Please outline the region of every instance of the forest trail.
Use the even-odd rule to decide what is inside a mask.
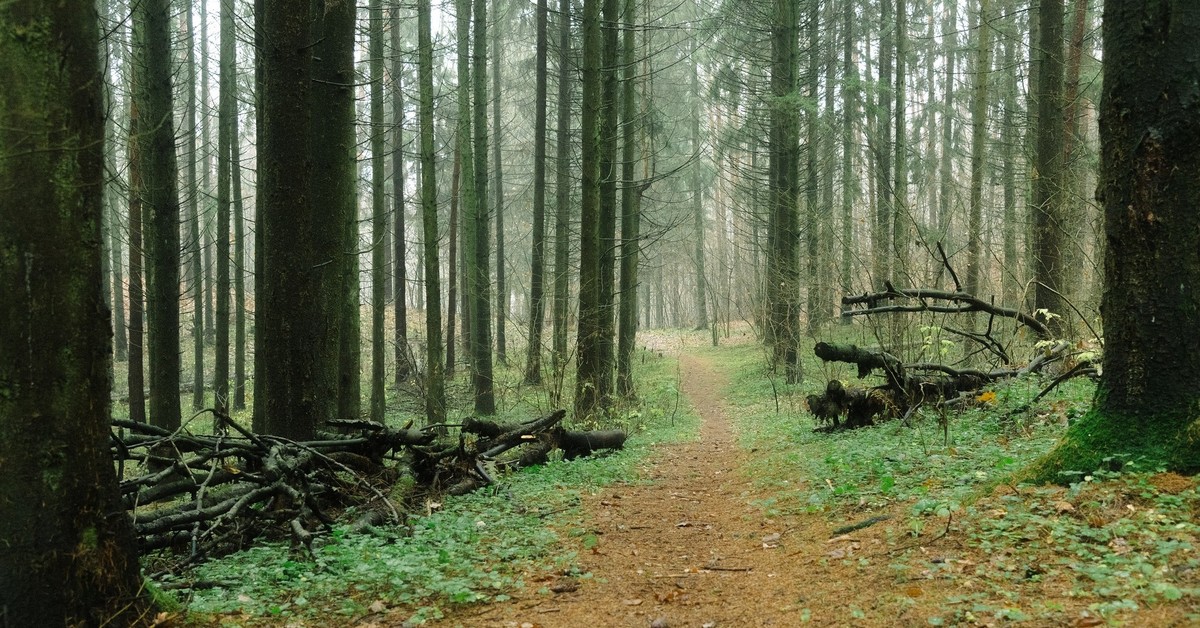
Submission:
[[[817,605],[841,604],[863,592],[846,594],[847,583],[814,581],[813,563],[828,552],[828,523],[816,517],[771,519],[753,503],[756,491],[749,476],[741,470],[745,452],[740,451],[723,395],[729,382],[709,358],[684,351],[680,356],[683,392],[703,419],[698,441],[663,445],[647,464],[645,484],[609,486],[584,499],[584,520],[590,531],[579,544],[578,573],[591,573],[590,579],[555,574],[527,584],[527,590],[508,602],[464,609],[433,625],[526,627],[633,626],[677,627],[792,626],[818,614]],[[551,595],[535,593],[542,586],[556,592]]]

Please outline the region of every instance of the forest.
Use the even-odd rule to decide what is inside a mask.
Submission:
[[[1200,625],[1200,176],[1200,11],[1184,0],[838,0],[10,0],[0,4],[0,541],[0,626],[574,626],[941,625]]]

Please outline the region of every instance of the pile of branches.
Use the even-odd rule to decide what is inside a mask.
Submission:
[[[241,548],[268,532],[290,537],[295,545],[310,547],[315,531],[332,526],[337,515],[352,505],[367,513],[360,523],[402,522],[401,509],[388,498],[393,482],[406,472],[414,476],[424,491],[462,493],[493,483],[492,469],[502,464],[511,467],[544,462],[556,446],[569,459],[601,449],[621,448],[626,437],[623,432],[571,432],[560,427],[565,411],[560,410],[525,423],[503,425],[468,418],[455,441],[444,436],[449,425],[396,429],[368,421],[330,421],[328,427],[342,433],[322,434],[318,440],[298,441],[251,432],[225,417],[219,422],[231,430],[228,434],[196,435],[185,430],[171,431],[146,424],[118,420],[112,422],[111,451],[123,481],[119,485],[124,508],[131,513],[142,553],[168,548],[186,552],[186,563]],[[501,463],[496,457],[521,445],[529,445],[519,458]],[[130,465],[141,474],[125,473]]]
[[[964,330],[949,326],[942,328],[977,345],[977,352],[990,353],[997,367],[990,369],[959,368],[931,362],[906,363],[885,349],[818,343],[813,351],[821,360],[855,364],[860,380],[875,372],[881,373],[885,383],[869,389],[849,388],[838,380],[829,381],[824,394],[807,396],[810,412],[826,423],[819,431],[833,431],[867,426],[882,418],[906,417],[923,404],[952,402],[993,382],[1040,372],[1049,365],[1063,362],[1070,358],[1073,345],[1064,341],[1054,342],[1050,328],[1035,316],[1019,310],[1000,306],[962,290],[952,269],[946,264],[957,286],[954,290],[919,288],[899,289],[886,281],[882,291],[843,298],[843,317],[867,316],[900,312],[929,312],[945,314],[983,313],[989,317],[983,331]],[[1023,365],[1016,365],[1004,344],[993,335],[996,319],[1009,319],[1029,330],[1041,341],[1035,355]],[[1078,360],[1040,393],[1034,402],[1071,377],[1096,375],[1097,370],[1091,360]]]

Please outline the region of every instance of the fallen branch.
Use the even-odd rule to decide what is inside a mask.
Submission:
[[[854,296],[842,297],[842,305],[847,306],[866,305],[865,309],[843,309],[842,316],[857,316],[897,312],[919,312],[958,313],[982,312],[1001,317],[1014,319],[1030,329],[1041,339],[1046,340],[1053,338],[1049,328],[1035,317],[1016,309],[998,306],[967,292],[924,288],[898,289],[886,282],[884,291]],[[908,299],[920,301],[914,304],[880,305],[899,299]],[[928,301],[945,301],[956,305],[933,304]]]

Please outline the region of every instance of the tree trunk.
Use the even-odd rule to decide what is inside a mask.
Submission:
[[[1062,93],[1063,77],[1062,42],[1064,9],[1062,0],[1042,0],[1038,14],[1040,59],[1037,92],[1038,120],[1032,203],[1034,218],[1034,288],[1035,308],[1059,315],[1048,321],[1059,334],[1065,330],[1062,324],[1068,313],[1062,300],[1065,275],[1063,249],[1067,246],[1060,222],[1064,219],[1062,187],[1064,182],[1062,159],[1064,127]]]
[[[570,87],[573,80],[570,70],[570,0],[560,0],[558,15],[559,39],[559,51],[557,65],[558,77],[556,136],[556,183],[554,293],[552,341],[552,362],[556,379],[561,379],[566,367],[569,299],[570,203],[571,172],[570,167]]]
[[[618,157],[618,99],[619,23],[620,17],[619,0],[603,0],[601,25],[603,44],[601,75],[602,84],[601,101],[602,109],[599,136],[602,150],[600,172],[601,196],[599,210],[599,279],[597,283],[599,310],[599,327],[596,381],[598,388],[597,394],[602,406],[607,407],[612,394],[615,363],[615,300],[614,285],[617,245],[616,241]]]
[[[973,75],[974,84],[971,109],[972,113],[972,136],[970,204],[968,226],[968,260],[964,288],[966,292],[977,295],[980,291],[983,257],[982,189],[984,184],[987,147],[988,105],[992,47],[991,38],[992,33],[990,0],[981,0],[979,13],[976,56]]]
[[[119,514],[117,482],[108,452],[110,409],[110,321],[103,303],[100,243],[104,170],[104,109],[96,13],[94,3],[13,2],[0,6],[0,21],[8,31],[0,40],[0,75],[6,77],[5,107],[0,107],[0,144],[10,158],[0,160],[0,290],[6,297],[0,301],[0,345],[10,349],[0,363],[0,456],[3,461],[0,489],[0,591],[4,622],[12,626],[133,625],[151,612],[143,595],[130,519]]]
[[[545,212],[547,109],[547,0],[538,0],[536,10],[536,65],[534,155],[532,241],[529,333],[528,348],[524,380],[528,384],[539,384],[542,380],[542,333],[544,321],[544,304]]]
[[[799,331],[799,272],[798,177],[799,137],[797,105],[793,96],[797,88],[798,46],[798,18],[795,1],[790,0],[775,0],[774,22],[772,32],[771,94],[770,145],[771,158],[769,184],[771,196],[772,220],[771,253],[768,266],[771,338],[774,342],[773,363],[784,367],[787,380],[792,383],[800,381],[802,373],[798,355]]]
[[[487,49],[487,0],[474,0],[472,60],[473,102],[475,202],[469,209],[473,220],[472,254],[469,258],[472,306],[471,311],[472,377],[475,401],[475,413],[483,415],[495,414],[493,379],[489,258],[490,254],[490,226],[488,206],[488,196]]]
[[[420,97],[419,111],[421,170],[422,233],[426,312],[426,363],[425,402],[426,420],[430,425],[443,422],[446,415],[444,385],[444,370],[441,340],[441,305],[438,252],[439,240],[437,218],[437,198],[434,141],[433,82],[433,49],[430,0],[417,0],[418,20],[418,54]]]
[[[449,220],[448,286],[445,358],[446,359],[445,378],[452,379],[454,375],[456,362],[456,352],[455,333],[458,298],[458,284],[456,256],[459,239],[459,206],[461,187],[461,147],[456,140],[453,156]]]
[[[141,157],[137,135],[137,129],[141,123],[140,102],[131,96],[129,100],[129,128],[127,148],[128,174],[129,256],[129,335],[127,384],[129,395],[129,413],[131,421],[146,423],[144,363],[144,344],[145,336],[143,322],[145,300],[143,278],[144,259],[143,238]],[[139,72],[130,72],[130,94],[138,90]]]
[[[256,382],[255,431],[300,440],[311,440],[317,424],[338,417],[339,358],[344,299],[345,227],[353,207],[353,92],[336,84],[350,82],[344,72],[353,67],[346,42],[353,42],[353,6],[317,16],[304,0],[264,0],[257,29],[261,34],[261,107],[272,115],[264,115],[258,130],[260,190],[258,304],[256,311],[257,363],[266,364]],[[310,48],[314,33],[321,42],[316,51]],[[318,132],[314,120],[319,120],[324,132]],[[297,302],[296,295],[306,295],[305,302]]]
[[[400,34],[401,21],[398,5],[391,8],[390,39],[392,59],[391,72],[392,79],[391,96],[393,133],[392,138],[392,170],[394,229],[392,240],[394,248],[393,254],[394,304],[395,385],[398,389],[411,375],[414,366],[410,363],[407,330],[407,246],[406,225],[404,132],[403,70]]]
[[[245,262],[246,258],[245,235],[244,202],[242,190],[240,154],[240,126],[237,100],[235,97],[233,121],[233,134],[231,144],[232,192],[233,200],[233,244],[234,334],[234,375],[233,410],[242,410],[246,408],[245,386],[246,382],[246,300],[245,279],[246,273]]]
[[[218,416],[226,414],[230,405],[229,392],[230,357],[229,353],[230,291],[230,226],[233,146],[235,140],[236,110],[236,59],[234,21],[234,7],[230,0],[221,2],[220,43],[220,74],[218,118],[218,187],[216,233],[216,331],[214,393]],[[214,424],[215,429],[224,429],[218,419]]]
[[[880,0],[880,20],[881,28],[878,65],[878,103],[875,128],[876,142],[873,151],[876,163],[875,176],[877,189],[873,238],[873,259],[874,285],[878,286],[891,278],[891,247],[894,191],[892,177],[892,79],[894,44],[893,37],[894,33],[893,0]]]
[[[641,126],[637,118],[635,84],[637,69],[637,60],[635,56],[635,25],[637,0],[625,0],[623,10],[623,57],[621,62],[625,71],[622,80],[622,155],[620,288],[619,331],[617,353],[617,394],[624,399],[632,399],[636,396],[632,369],[633,353],[636,340],[637,321],[638,266],[640,255],[640,208],[642,188],[634,183],[637,152],[642,141]]]
[[[941,106],[941,141],[938,178],[939,184],[937,218],[937,229],[939,236],[939,241],[948,244],[951,221],[953,215],[951,199],[955,182],[953,171],[953,158],[956,134],[955,97],[957,78],[955,67],[958,55],[957,45],[957,15],[958,3],[951,0],[947,20],[943,26],[942,46],[946,57],[946,67],[945,84]],[[945,266],[938,266],[935,276],[934,285],[940,285],[945,270]]]
[[[600,390],[603,364],[600,344],[603,331],[599,284],[602,280],[600,272],[601,173],[602,149],[601,136],[603,39],[601,29],[600,0],[584,0],[582,22],[583,43],[582,64],[583,85],[581,130],[582,134],[582,194],[580,214],[580,253],[575,412],[577,419],[586,419],[601,408]]]
[[[818,107],[820,75],[819,71],[821,54],[818,34],[820,25],[819,4],[816,0],[806,0],[806,39],[808,64],[805,73],[804,88],[809,104],[804,116],[806,136],[804,149],[805,153],[804,173],[805,181],[805,269],[807,326],[809,330],[814,330],[828,317],[821,314],[821,288],[827,277],[819,262],[821,216],[819,177],[820,112]]]
[[[192,295],[193,387],[192,409],[198,411],[205,406],[204,338],[205,316],[204,281],[202,259],[202,242],[198,203],[201,191],[197,186],[197,163],[199,156],[197,149],[197,110],[196,93],[198,78],[196,72],[196,50],[192,11],[187,11],[186,19],[188,39],[188,74],[187,131],[185,135],[185,149],[187,156],[187,204],[189,269],[188,286]]]
[[[140,52],[137,68],[141,75],[134,97],[141,101],[139,125],[136,129],[141,169],[144,208],[149,217],[146,227],[147,291],[147,307],[149,334],[149,416],[154,425],[172,430],[180,426],[179,277],[179,225],[180,219],[172,103],[172,80],[169,0],[149,0],[136,7],[134,24],[136,49]]]
[[[696,329],[706,329],[709,325],[707,306],[707,288],[705,254],[705,225],[703,205],[703,186],[700,156],[702,152],[700,126],[702,97],[700,91],[698,64],[693,64],[691,76],[691,88],[693,101],[691,127],[691,137],[693,158],[691,184],[692,188],[690,196],[693,225],[693,257],[695,289],[695,305],[697,312]],[[693,52],[698,48],[693,44]]]
[[[842,92],[843,102],[842,143],[843,153],[841,163],[842,167],[841,246],[840,282],[843,295],[853,292],[852,276],[854,209],[854,203],[860,195],[859,178],[854,174],[855,156],[855,127],[858,123],[857,63],[854,54],[856,40],[854,27],[856,18],[854,2],[845,2],[843,20],[843,81]],[[841,319],[848,324],[850,319]]]
[[[494,19],[497,23],[492,36],[493,57],[492,62],[492,76],[493,94],[491,99],[493,124],[493,164],[495,212],[496,254],[496,329],[495,333],[496,349],[496,360],[502,365],[507,364],[506,347],[506,323],[509,310],[509,294],[505,276],[506,268],[504,226],[504,195],[503,162],[501,149],[503,124],[501,117],[501,80],[500,61],[502,50],[500,0],[493,0],[494,12]]]
[[[911,226],[914,221],[909,209],[907,156],[908,152],[907,111],[907,93],[908,15],[906,0],[896,0],[895,98],[894,115],[895,134],[894,139],[894,162],[892,206],[892,230],[893,278],[911,281],[912,275],[909,270],[909,246],[913,231]]]
[[[1100,192],[1106,217],[1105,288],[1102,301],[1105,342],[1104,367],[1092,412],[1071,427],[1061,445],[1035,468],[1031,474],[1047,480],[1066,481],[1075,476],[1058,476],[1059,471],[1087,472],[1126,461],[1137,461],[1139,469],[1166,468],[1188,473],[1200,470],[1200,441],[1195,410],[1200,399],[1200,295],[1195,288],[1200,282],[1200,215],[1194,210],[1200,202],[1200,155],[1195,138],[1200,137],[1200,103],[1195,99],[1196,60],[1200,55],[1200,14],[1184,2],[1155,4],[1107,2],[1103,19],[1103,91],[1100,110],[1101,153]],[[1043,14],[1043,27],[1051,31],[1052,15]],[[1146,28],[1149,23],[1171,28]],[[1043,108],[1042,124],[1049,123]]]
[[[387,216],[385,208],[385,155],[384,140],[385,130],[383,92],[384,72],[383,13],[382,0],[369,0],[370,115],[371,119],[370,133],[372,180],[372,308],[372,326],[371,337],[372,359],[370,414],[372,420],[382,424],[386,405],[385,358],[386,267],[384,236],[387,231]]]

